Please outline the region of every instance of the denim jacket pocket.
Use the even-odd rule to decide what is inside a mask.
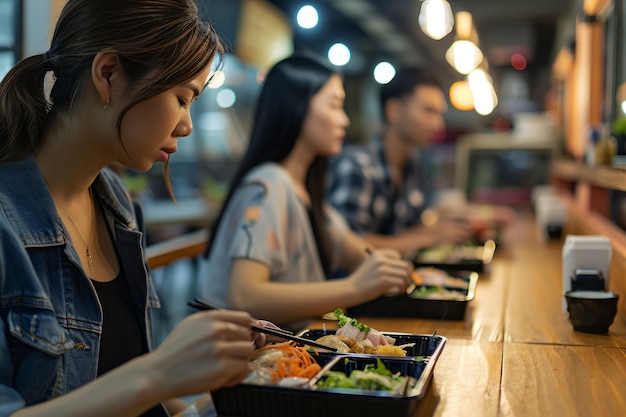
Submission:
[[[15,373],[12,381],[13,387],[22,397],[27,405],[34,404],[59,396],[67,392],[75,385],[66,369],[75,344],[71,339],[67,330],[60,324],[53,311],[29,306],[19,305],[9,308],[6,320],[9,332],[13,339],[12,344],[22,344],[12,348]]]
[[[46,354],[53,356],[59,356],[73,348],[74,344],[67,336],[65,329],[60,324],[52,311],[22,306],[10,310],[8,316],[8,325],[11,335],[23,343]]]

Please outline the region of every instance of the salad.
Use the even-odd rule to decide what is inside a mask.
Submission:
[[[285,343],[270,344],[258,349],[249,365],[249,372],[243,382],[258,385],[300,386],[305,384],[315,375],[321,370],[320,366],[307,350],[301,347],[296,346],[294,342],[290,341]]]
[[[416,383],[415,378],[400,375],[400,373],[393,373],[385,366],[381,360],[377,358],[375,364],[366,364],[363,370],[354,369],[349,375],[340,371],[327,371],[316,384],[316,388],[325,389],[352,389],[382,391],[388,391],[392,394],[405,395],[406,391]],[[347,362],[352,359],[346,358],[343,360]]]

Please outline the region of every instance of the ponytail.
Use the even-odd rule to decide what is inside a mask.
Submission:
[[[44,80],[47,73],[51,68],[46,54],[28,57],[19,62],[9,71],[0,84],[0,162],[18,160],[34,152],[42,141],[47,125],[50,104],[46,98],[44,87]]]

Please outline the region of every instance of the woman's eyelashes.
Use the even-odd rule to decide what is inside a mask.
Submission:
[[[188,108],[189,107],[198,99],[198,95],[193,95],[193,96],[189,98],[178,96],[178,101],[180,106],[184,108]]]

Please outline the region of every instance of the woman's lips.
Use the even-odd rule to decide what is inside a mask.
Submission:
[[[160,151],[160,158],[159,158],[161,162],[167,162],[169,158],[170,154],[176,152],[176,148],[162,148]]]

